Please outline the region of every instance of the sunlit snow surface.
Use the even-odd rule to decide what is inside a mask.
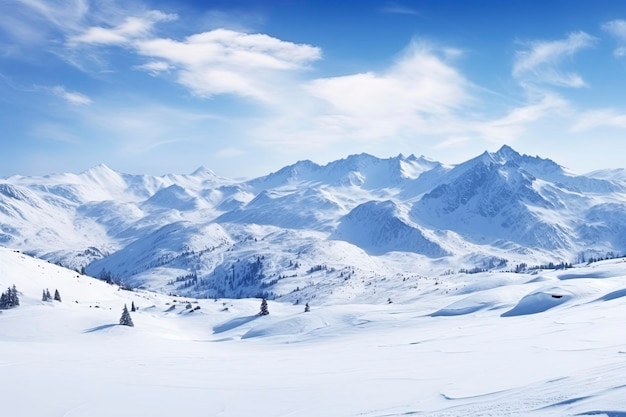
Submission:
[[[21,307],[0,312],[0,415],[9,417],[264,416],[569,416],[581,415],[626,416],[626,262],[620,259],[584,265],[564,271],[546,271],[537,275],[496,273],[421,278],[411,291],[390,279],[377,284],[391,302],[360,304],[350,301],[317,305],[311,300],[311,312],[305,314],[303,305],[269,302],[270,316],[258,317],[260,300],[198,300],[177,298],[146,292],[130,292],[0,247],[0,290],[14,284],[20,292]],[[131,315],[136,327],[117,326],[123,306],[132,302],[140,309]],[[43,288],[58,289],[64,302],[40,302]]]

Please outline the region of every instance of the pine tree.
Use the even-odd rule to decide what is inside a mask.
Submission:
[[[17,290],[14,284],[13,287],[9,287],[4,293],[0,294],[0,309],[7,309],[19,306],[19,299]]]
[[[134,324],[131,317],[126,305],[124,305],[122,315],[118,324],[127,326],[134,327]]]
[[[268,305],[266,300],[264,297],[262,300],[259,314],[260,316],[269,315]]]
[[[17,293],[17,291],[15,285],[13,285],[12,290],[12,296],[11,300],[13,308],[14,307],[19,306],[19,299]]]
[[[61,299],[59,291],[56,289],[55,288],[54,299],[55,300],[61,302]]]
[[[47,302],[48,300],[47,293],[46,295],[46,290],[44,289],[42,293],[42,300],[43,302]]]
[[[52,298],[51,293],[50,295],[49,289],[46,289],[46,296],[47,300],[51,300]]]
[[[132,303],[131,301],[131,312],[136,312],[136,308],[134,304],[134,300]]]
[[[310,312],[310,307],[308,303],[308,301],[305,305],[304,313],[305,312]]]

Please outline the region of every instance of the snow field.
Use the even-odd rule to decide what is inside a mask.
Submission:
[[[0,312],[0,372],[3,382],[0,391],[1,415],[66,417],[207,415],[212,416],[523,416],[626,415],[626,332],[622,332],[626,308],[626,263],[616,259],[563,271],[545,271],[539,275],[491,273],[449,276],[437,284],[427,281],[409,295],[392,280],[379,282],[381,292],[386,291],[393,304],[383,302],[311,304],[311,313],[304,313],[304,306],[269,301],[270,316],[258,317],[260,300],[199,300],[172,297],[143,291],[130,292],[0,247],[0,290],[14,283],[20,292],[21,307]],[[140,310],[131,314],[136,327],[117,326],[123,305],[133,302]],[[42,288],[59,289],[63,302],[40,302]]]

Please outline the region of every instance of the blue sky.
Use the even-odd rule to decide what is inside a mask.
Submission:
[[[303,158],[323,163],[363,151],[381,157],[415,154],[452,164],[508,144],[520,152],[552,159],[580,174],[600,168],[626,168],[626,3],[616,0],[481,1],[477,0],[387,1],[175,1],[3,0],[0,15],[0,122],[2,137],[0,176],[79,172],[102,162],[125,173],[188,173],[202,165],[228,178],[264,175]]]

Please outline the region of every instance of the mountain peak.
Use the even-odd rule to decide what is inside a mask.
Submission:
[[[209,169],[204,166],[199,166],[196,170],[192,172],[191,176],[208,177],[215,177],[216,175],[213,171]]]
[[[521,156],[519,153],[509,146],[505,144],[495,153],[493,154],[494,158],[499,162],[503,163],[520,160]]]
[[[80,173],[83,174],[89,175],[109,173],[113,172],[115,173],[116,171],[112,169],[104,163],[101,163],[88,169]]]
[[[520,154],[508,145],[503,145],[498,151],[494,152],[485,151],[480,155],[459,165],[475,166],[473,165],[477,163],[503,165],[509,162],[518,162],[523,158]]]

